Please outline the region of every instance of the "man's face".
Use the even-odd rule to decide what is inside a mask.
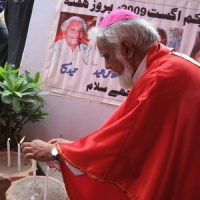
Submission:
[[[117,59],[115,54],[113,50],[109,48],[105,47],[102,47],[98,46],[99,52],[102,57],[104,57],[105,61],[105,68],[108,69],[112,70],[112,71],[118,75],[118,76],[122,74],[124,70],[124,65]]]
[[[132,78],[134,74],[134,71],[130,63],[129,63],[124,59],[122,55],[118,55],[118,57],[114,52],[114,51],[108,48],[102,47],[98,47],[100,54],[100,55],[104,57],[105,61],[105,67],[106,69],[110,69],[115,73],[118,75],[120,86],[125,89],[129,89],[133,87],[134,85],[132,81]]]
[[[71,48],[74,48],[81,43],[81,39],[83,38],[84,34],[84,30],[82,24],[78,21],[74,20],[72,21],[71,21],[63,35],[66,41]]]

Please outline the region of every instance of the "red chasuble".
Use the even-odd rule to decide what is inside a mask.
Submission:
[[[103,125],[100,129],[93,133],[70,144],[58,144],[57,148],[63,159],[76,168],[84,172],[84,176],[76,176],[66,167],[65,162],[61,163],[62,172],[67,189],[71,200],[122,200],[126,199],[149,200],[200,200],[200,68],[192,62],[172,53],[168,48],[159,44],[155,44],[150,50],[147,57],[147,71],[133,88],[124,102]]]

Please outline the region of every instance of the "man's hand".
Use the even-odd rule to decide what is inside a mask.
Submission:
[[[51,153],[51,151],[55,146],[54,144],[48,143],[41,140],[34,140],[31,142],[24,142],[21,146],[22,151],[24,154],[26,159],[34,159],[40,161],[45,162],[53,160]]]
[[[63,143],[61,144],[65,143],[63,144],[69,144],[74,142],[75,141],[66,140],[62,138],[57,138],[53,139],[47,142],[50,144]]]

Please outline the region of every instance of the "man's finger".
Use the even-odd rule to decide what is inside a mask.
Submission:
[[[22,150],[23,155],[24,154],[33,153],[32,150],[32,148],[30,147],[24,147]]]
[[[33,153],[28,153],[24,155],[26,159],[35,159],[35,157]]]
[[[31,145],[31,143],[29,142],[24,142],[23,144],[22,142],[21,149],[22,149],[26,147],[30,147]]]

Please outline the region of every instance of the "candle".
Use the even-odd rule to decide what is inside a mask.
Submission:
[[[48,186],[49,174],[50,170],[49,166],[47,166],[46,171],[46,177],[45,182],[44,195],[44,200],[47,200],[47,194]]]
[[[18,172],[22,171],[21,170],[21,153],[20,144],[18,142]]]
[[[21,145],[25,138],[25,135],[18,144],[18,172],[22,171],[21,170]]]
[[[10,167],[11,165],[10,152],[10,138],[8,138],[7,143],[7,166]]]
[[[32,160],[33,176],[33,183],[35,189],[36,186],[36,160]]]

